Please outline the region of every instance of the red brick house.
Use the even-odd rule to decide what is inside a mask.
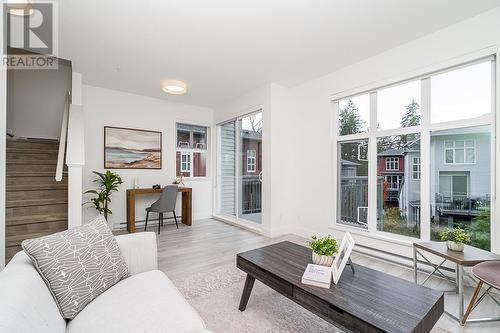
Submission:
[[[383,182],[384,202],[397,202],[400,188],[401,188],[404,178],[404,157],[401,150],[390,148],[378,154],[377,163],[377,176],[381,178]]]

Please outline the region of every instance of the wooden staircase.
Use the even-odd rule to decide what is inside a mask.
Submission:
[[[33,139],[7,139],[6,176],[6,264],[21,248],[21,243],[24,239],[35,238],[67,229],[68,193],[67,171],[64,171],[62,182],[55,182],[55,174],[59,144],[59,140]]]

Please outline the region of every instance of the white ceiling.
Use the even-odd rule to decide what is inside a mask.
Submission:
[[[119,0],[60,0],[60,56],[72,60],[74,70],[83,73],[86,84],[199,105],[212,106],[235,98],[268,82],[275,82],[289,86],[323,75],[500,5],[500,0],[249,0]],[[164,79],[178,79],[187,82],[190,91],[185,96],[168,96],[160,91],[160,81]]]

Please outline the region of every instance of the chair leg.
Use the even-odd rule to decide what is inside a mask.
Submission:
[[[162,213],[159,213],[158,228],[158,234],[160,234],[161,222],[163,219]]]
[[[480,292],[483,285],[483,281],[479,281],[479,282],[469,303],[466,313],[465,313],[461,323],[462,326],[465,325],[466,321],[473,309],[477,298]]]
[[[177,219],[176,214],[174,209],[173,214],[177,229],[179,229],[178,224],[178,223]]]
[[[146,231],[147,227],[148,220],[149,216],[149,211],[147,211],[146,219],[145,224],[144,231]]]

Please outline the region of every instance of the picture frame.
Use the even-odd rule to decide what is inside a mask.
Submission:
[[[350,256],[355,244],[355,242],[353,238],[349,232],[346,232],[342,240],[340,248],[338,254],[335,258],[332,266],[332,270],[333,284],[337,284],[347,263],[348,263]]]
[[[104,169],[148,169],[157,170],[162,169],[162,132],[158,131],[130,128],[108,126],[104,126]]]

